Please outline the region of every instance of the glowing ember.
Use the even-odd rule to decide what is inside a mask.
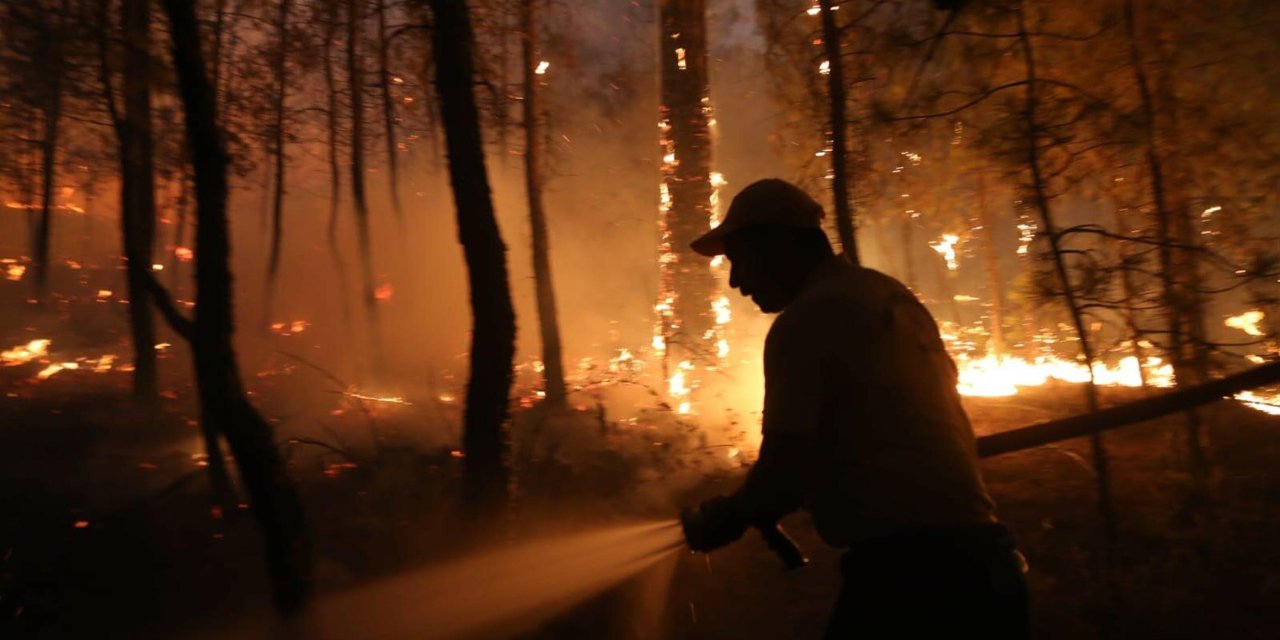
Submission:
[[[714,313],[716,324],[721,325],[729,323],[731,318],[730,302],[727,296],[722,296],[712,302],[712,309]]]
[[[100,300],[104,300],[109,298],[113,296],[113,291],[104,289],[97,290],[97,298]]]
[[[954,234],[944,234],[939,241],[931,242],[930,247],[943,256],[947,264],[948,270],[957,270],[958,264],[955,247],[959,240],[958,236]]]
[[[375,402],[388,404],[405,405],[411,405],[403,397],[397,396],[384,396],[370,395],[352,391],[347,391],[342,394],[347,397],[365,401]]]
[[[157,272],[162,271],[163,271],[164,267],[164,265],[159,263],[153,263],[152,266],[152,270]]]
[[[687,70],[686,50],[683,48],[676,48],[675,51],[677,58],[677,67],[681,70]]]
[[[1224,323],[1227,327],[1238,329],[1252,336],[1263,336],[1264,332],[1259,328],[1259,324],[1265,316],[1264,312],[1260,310],[1251,310],[1236,316],[1232,316],[1226,319]]]
[[[543,60],[545,61],[540,61],[535,70],[535,74],[540,75],[544,75],[547,71],[550,65],[550,62]]]
[[[26,266],[19,264],[7,264],[5,268],[6,274],[6,278],[11,281],[17,281],[21,280],[26,270]]]
[[[819,73],[823,75],[830,75],[830,60],[824,60],[819,67]]]
[[[194,254],[190,248],[181,246],[176,246],[173,251],[175,257],[182,262],[192,261]]]
[[[385,283],[376,287],[374,291],[374,299],[381,302],[389,301],[394,295],[394,286],[389,283]]]
[[[42,381],[64,370],[75,370],[79,368],[78,362],[63,362],[61,363],[54,363],[49,365],[38,373],[36,377]]]
[[[811,16],[815,16],[819,14],[821,10],[820,6],[815,4],[806,10],[806,13]]]
[[[16,346],[11,349],[0,352],[0,362],[5,366],[15,366],[27,363],[33,360],[47,355],[51,339],[37,339],[26,344]]]

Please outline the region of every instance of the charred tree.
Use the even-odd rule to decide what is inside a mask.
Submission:
[[[542,171],[542,133],[539,123],[539,82],[537,68],[540,63],[536,54],[538,7],[537,0],[523,0],[521,7],[521,19],[523,35],[522,58],[524,77],[523,115],[525,134],[525,182],[531,227],[532,257],[544,370],[544,384],[547,404],[554,406],[563,405],[566,393],[560,333],[549,256],[549,247],[546,216],[542,199],[543,176]]]
[[[395,132],[395,104],[391,94],[390,86],[393,80],[389,68],[389,57],[390,41],[388,32],[386,0],[376,0],[376,9],[378,25],[378,46],[379,84],[381,93],[383,122],[388,165],[389,195],[397,222],[403,222],[403,213],[399,192],[398,147]]]
[[[822,25],[822,38],[828,66],[828,92],[831,127],[831,156],[833,199],[838,236],[845,256],[856,266],[860,263],[851,208],[847,144],[846,97],[840,29],[837,25],[832,0],[818,0]]]
[[[1015,8],[1018,24],[1018,38],[1025,70],[1024,101],[1021,116],[1023,121],[1025,144],[1025,160],[1030,179],[1029,183],[1032,207],[1038,214],[1050,247],[1054,270],[1062,290],[1062,294],[1080,343],[1080,351],[1091,376],[1085,387],[1086,406],[1091,413],[1101,410],[1093,369],[1094,355],[1081,308],[1068,271],[1061,236],[1053,219],[1041,157],[1045,134],[1044,126],[1039,122],[1040,94],[1034,50],[1026,25],[1025,4]],[[1111,490],[1108,456],[1099,433],[1090,435],[1094,471],[1097,477],[1098,507],[1103,520],[1108,540],[1113,541],[1117,535],[1117,526]]]
[[[287,83],[288,41],[288,20],[291,0],[279,0],[277,20],[276,55],[273,65],[277,91],[274,97],[274,111],[273,144],[275,173],[272,209],[271,243],[268,270],[268,310],[278,276],[283,232],[283,213],[285,190],[286,164],[285,143]]]
[[[53,193],[55,185],[58,145],[68,67],[66,47],[70,39],[69,21],[71,8],[69,0],[62,0],[56,15],[43,17],[48,30],[44,35],[44,53],[46,60],[38,61],[47,64],[48,72],[42,83],[43,94],[40,104],[42,120],[42,132],[40,140],[42,197],[39,217],[33,240],[34,276],[33,280],[37,295],[42,298],[47,290],[52,219]]]
[[[150,91],[150,7],[147,1],[123,0],[121,9],[126,51],[123,79],[124,113],[117,107],[108,60],[109,0],[99,0],[96,10],[100,79],[104,99],[117,139],[121,178],[120,189],[122,246],[125,259],[131,338],[134,354],[133,391],[135,398],[147,403],[154,403],[157,397],[156,339],[151,296],[146,284],[152,265],[152,243],[155,233],[155,203]]]
[[[690,249],[690,243],[705,232],[713,218],[712,147],[707,56],[706,0],[660,0],[660,32],[661,78],[660,129],[662,133],[663,173],[663,202],[659,302],[665,358],[680,360],[685,357],[674,357],[673,348],[678,347],[691,358],[708,350],[699,348],[715,330],[712,302],[718,290],[710,260]]]
[[[509,473],[506,462],[507,441],[505,431],[512,374],[516,328],[509,286],[505,247],[500,234],[492,202],[474,91],[474,73],[471,47],[473,40],[468,7],[464,0],[430,0],[434,18],[433,45],[436,81],[459,232],[467,266],[473,322],[470,353],[470,370],[464,419],[465,491],[468,504],[482,512],[499,508],[505,500]]]
[[[233,346],[233,298],[227,206],[229,160],[216,110],[216,96],[205,67],[193,0],[165,0],[164,7],[169,19],[172,55],[185,114],[185,126],[195,183],[196,205],[196,314],[192,321],[181,315],[166,292],[152,277],[148,282],[167,321],[191,344],[202,412],[228,440],[253,511],[265,538],[265,555],[277,606],[288,612],[302,607],[311,592],[311,549],[304,525],[301,502],[272,439],[272,428],[246,398]]]

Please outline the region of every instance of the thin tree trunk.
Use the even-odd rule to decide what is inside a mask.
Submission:
[[[283,232],[283,211],[285,191],[286,160],[285,149],[285,118],[287,89],[288,33],[288,21],[290,0],[279,0],[276,46],[279,48],[275,62],[275,72],[277,92],[275,96],[274,141],[273,147],[275,169],[272,222],[272,235],[268,271],[268,297],[266,307],[269,309],[278,276]]]
[[[914,237],[914,224],[910,213],[904,213],[900,228],[900,250],[902,257],[905,277],[907,286],[918,294],[920,290],[918,285],[915,264],[913,257]]]
[[[134,350],[133,392],[136,398],[152,404],[157,398],[157,363],[155,349],[156,340],[151,296],[144,281],[150,275],[156,216],[151,109],[150,3],[146,0],[123,0],[122,7],[126,52],[124,75],[124,118],[120,129],[122,192],[121,223],[129,300],[130,329]]]
[[[37,296],[42,299],[47,289],[50,253],[52,213],[59,134],[62,114],[66,68],[64,41],[69,34],[68,24],[70,9],[69,0],[62,0],[56,26],[51,31],[47,49],[49,73],[47,92],[42,109],[41,169],[42,181],[42,202],[33,250],[34,264],[34,283]]]
[[[1045,187],[1040,158],[1040,126],[1037,120],[1038,98],[1035,58],[1025,22],[1025,4],[1017,8],[1019,35],[1026,71],[1025,100],[1023,115],[1026,128],[1027,160],[1033,194],[1033,205],[1041,217],[1044,232],[1050,243],[1055,270],[1063,290],[1064,298],[1080,343],[1080,348],[1090,377],[1085,389],[1086,404],[1090,412],[1099,411],[1100,405],[1093,370],[1094,357],[1081,310],[1077,301],[1060,245],[1061,239],[1054,223]],[[1115,541],[1118,531],[1111,490],[1108,456],[1099,433],[1091,434],[1091,445],[1094,471],[1097,475],[1098,507],[1103,520],[1108,540]]]
[[[985,170],[978,168],[978,221],[983,230],[981,246],[983,255],[984,272],[987,283],[987,290],[991,305],[991,318],[990,327],[992,354],[1001,357],[1007,355],[1007,345],[1004,332],[1005,314],[1005,294],[999,266],[999,256],[996,246],[995,219],[988,207]]]
[[[460,237],[466,259],[473,319],[470,354],[470,375],[464,419],[465,489],[468,504],[484,512],[499,508],[505,500],[509,472],[505,461],[507,442],[504,426],[507,418],[516,328],[510,293],[505,253],[492,202],[473,87],[472,34],[468,8],[465,0],[431,0],[434,17],[433,46],[436,76]]]
[[[344,323],[349,329],[351,324],[351,315],[348,279],[346,265],[342,257],[337,228],[340,207],[341,175],[339,162],[337,85],[333,66],[332,49],[337,27],[337,4],[339,0],[325,0],[327,21],[325,29],[325,44],[323,48],[323,60],[327,100],[327,147],[330,178],[329,211],[327,230],[327,238],[337,275]]]
[[[536,0],[523,0],[521,8],[523,38],[522,55],[524,82],[523,114],[525,133],[525,182],[530,218],[532,245],[532,257],[544,368],[544,385],[548,406],[563,406],[566,393],[558,318],[550,264],[547,224],[542,198],[543,177],[541,173],[542,153],[538,115],[539,80],[535,71],[539,63],[536,53],[538,8]]]
[[[1124,8],[1130,60],[1141,102],[1146,156],[1157,225],[1163,297],[1167,308],[1170,358],[1178,384],[1193,384],[1204,381],[1206,373],[1202,358],[1189,355],[1185,341],[1194,316],[1200,313],[1199,306],[1194,300],[1198,295],[1190,291],[1197,286],[1198,278],[1194,277],[1194,258],[1189,255],[1190,269],[1184,268],[1175,258],[1172,245],[1176,241],[1170,225],[1184,227],[1180,240],[1194,242],[1189,233],[1190,224],[1186,220],[1185,202],[1180,202],[1176,214],[1171,209],[1167,200],[1165,173],[1158,147],[1159,142],[1154,101],[1138,46],[1136,19],[1132,0],[1126,0]],[[1207,469],[1207,456],[1201,441],[1199,414],[1193,408],[1187,412],[1187,444],[1193,473],[1199,475]],[[1184,276],[1193,276],[1185,282],[1178,282]],[[1190,351],[1198,351],[1198,345],[1192,345]],[[1201,318],[1200,329],[1203,338],[1203,323]]]
[[[310,545],[304,525],[301,503],[273,441],[271,428],[249,402],[243,388],[233,347],[232,278],[229,265],[230,243],[226,206],[228,193],[228,160],[217,118],[215,92],[209,81],[201,49],[198,23],[193,0],[165,0],[164,6],[169,19],[173,60],[186,116],[186,130],[195,179],[197,208],[196,243],[196,306],[194,322],[183,319],[166,299],[162,306],[177,330],[190,340],[194,354],[197,385],[204,415],[225,435],[235,457],[254,514],[262,529],[266,543],[265,555],[277,605],[288,612],[300,608],[311,592],[311,566]]]
[[[831,0],[818,0],[823,31],[823,43],[828,62],[828,82],[829,108],[831,120],[831,151],[833,195],[837,230],[844,254],[855,266],[860,263],[851,208],[847,146],[846,101],[840,31],[837,25]]]
[[[384,130],[388,164],[389,195],[397,222],[403,222],[403,213],[399,192],[398,147],[395,134],[395,105],[391,95],[390,85],[392,81],[389,65],[389,43],[387,31],[386,0],[376,0],[376,7],[378,23],[378,59]]]
[[[364,180],[364,136],[363,73],[358,56],[358,40],[361,35],[361,0],[348,0],[348,29],[346,46],[348,81],[350,89],[351,128],[350,163],[351,186],[357,230],[363,288],[363,298],[368,320],[374,361],[380,363],[381,353],[373,268],[372,264],[369,213]]]

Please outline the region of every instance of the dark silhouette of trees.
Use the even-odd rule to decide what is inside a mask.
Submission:
[[[190,0],[165,0],[164,7],[169,19],[172,55],[185,114],[185,124],[196,191],[196,303],[194,320],[182,316],[167,293],[152,277],[149,282],[161,311],[174,330],[190,342],[195,362],[195,374],[203,415],[227,438],[254,515],[261,527],[265,542],[265,556],[277,605],[288,612],[300,608],[311,593],[311,549],[304,523],[301,502],[272,439],[272,429],[246,397],[233,347],[232,278],[229,265],[230,247],[227,216],[228,160],[216,109],[215,93],[205,65],[194,1]]]
[[[467,504],[483,512],[498,508],[505,499],[509,472],[506,465],[507,440],[505,432],[512,375],[516,323],[511,300],[504,245],[494,213],[473,86],[474,78],[471,45],[473,37],[466,0],[430,0],[435,25],[432,35],[436,82],[459,233],[466,261],[473,321],[469,361],[471,366],[466,395],[463,441],[465,458],[464,495]]]

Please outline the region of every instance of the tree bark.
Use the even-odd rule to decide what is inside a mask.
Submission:
[[[505,431],[512,374],[516,328],[510,293],[504,244],[494,214],[473,87],[472,33],[468,8],[465,0],[430,0],[435,20],[433,47],[436,77],[459,232],[467,265],[473,321],[463,443],[465,458],[464,490],[469,505],[483,512],[499,509],[505,500],[509,473],[506,464],[507,440]]]
[[[850,194],[847,143],[846,100],[840,30],[836,23],[832,0],[818,0],[823,32],[823,43],[828,62],[828,90],[831,125],[831,152],[833,197],[837,230],[844,254],[855,266],[860,264],[850,200]]]
[[[549,246],[546,217],[542,200],[543,177],[541,172],[542,156],[542,142],[538,116],[539,98],[539,81],[535,72],[539,61],[536,54],[538,0],[523,0],[521,7],[521,19],[523,35],[522,52],[524,83],[523,115],[525,134],[525,185],[530,218],[532,249],[532,258],[542,351],[544,386],[547,404],[551,406],[563,406],[566,393],[561,344],[555,297],[549,258]]]
[[[264,532],[266,559],[276,604],[286,612],[300,608],[311,593],[311,549],[304,525],[301,502],[272,439],[272,429],[246,398],[233,348],[232,278],[229,263],[230,246],[227,213],[228,159],[216,113],[215,92],[205,70],[194,0],[165,0],[164,6],[169,19],[172,54],[185,113],[186,130],[196,189],[196,306],[194,322],[180,318],[167,298],[161,304],[176,330],[189,339],[194,353],[196,381],[204,415],[224,434],[235,457],[254,514]]]

